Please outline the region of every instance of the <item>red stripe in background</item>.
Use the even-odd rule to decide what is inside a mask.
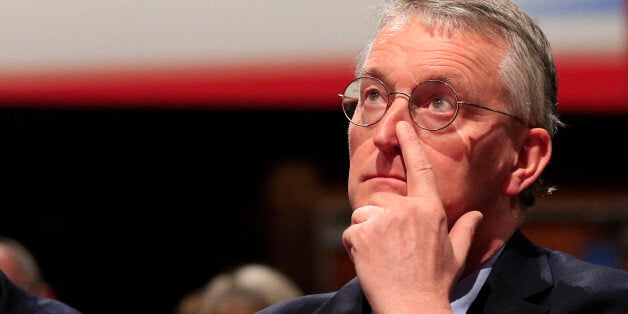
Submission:
[[[20,106],[47,108],[67,107],[144,108],[204,108],[221,109],[225,108],[248,109],[336,109],[338,102],[337,95],[354,75],[351,62],[330,62],[303,66],[291,65],[267,65],[220,67],[204,67],[95,71],[84,71],[56,73],[15,74],[0,76],[0,107]],[[557,57],[557,68],[559,80],[559,110],[563,113],[628,113],[628,85],[626,61],[620,57]]]
[[[353,76],[351,65],[347,63],[326,63],[301,66],[285,65],[264,65],[221,67],[204,67],[149,69],[142,69],[127,71],[109,71],[41,74],[35,75],[16,75],[0,77],[0,105],[12,106],[54,107],[58,106],[79,107],[136,107],[151,108],[155,107],[190,108],[293,108],[297,105],[305,104],[315,108],[327,109],[336,107],[338,101],[336,95]]]
[[[628,113],[628,61],[625,56],[621,57],[613,56],[587,56],[582,57],[556,57],[557,74],[559,82],[559,111],[566,113]]]

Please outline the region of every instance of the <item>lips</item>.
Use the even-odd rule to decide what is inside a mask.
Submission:
[[[389,179],[396,180],[404,182],[406,182],[406,177],[404,173],[404,175],[396,174],[368,174],[364,176],[364,180],[362,181],[366,181],[374,179],[384,179],[382,180]]]
[[[407,188],[406,177],[401,175],[395,174],[372,174],[364,177],[364,179],[360,185],[363,188],[359,189],[366,195],[370,195],[376,192],[388,192],[396,194],[403,196],[406,196],[407,192]]]

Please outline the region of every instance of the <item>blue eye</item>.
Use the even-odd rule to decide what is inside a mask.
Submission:
[[[431,101],[429,105],[429,109],[430,111],[434,111],[436,113],[447,113],[452,111],[455,110],[454,106],[448,101],[446,99],[442,98],[436,98]]]

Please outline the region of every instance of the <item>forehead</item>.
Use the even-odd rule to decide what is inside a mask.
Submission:
[[[387,23],[377,35],[362,67],[358,72],[362,75],[370,75],[375,76],[387,82],[403,80],[408,84],[415,84],[428,79],[439,79],[454,83],[458,82],[466,84],[478,81],[487,83],[491,81],[498,82],[500,66],[507,52],[505,42],[500,38],[479,35],[470,31],[456,30],[446,32],[439,29],[427,27],[418,15],[393,19]]]

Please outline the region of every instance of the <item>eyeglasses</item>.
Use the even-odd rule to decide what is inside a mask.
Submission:
[[[370,126],[380,121],[392,103],[389,96],[399,94],[408,97],[408,107],[413,121],[420,127],[426,130],[435,131],[443,129],[451,124],[457,116],[460,105],[465,105],[490,111],[504,115],[523,123],[521,119],[505,112],[458,100],[455,90],[448,84],[439,80],[428,80],[417,85],[410,94],[397,91],[390,92],[383,82],[377,78],[364,76],[357,78],[348,84],[343,94],[337,94],[341,99],[343,111],[348,120],[352,123],[359,126]]]

